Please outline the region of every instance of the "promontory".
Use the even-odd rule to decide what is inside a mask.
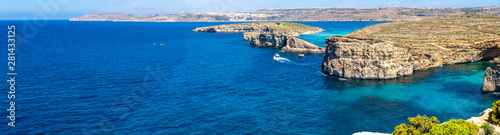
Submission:
[[[233,24],[221,25],[205,27],[200,27],[191,31],[196,32],[207,32],[230,33],[244,33],[243,39],[250,42],[250,45],[262,47],[280,48],[282,52],[297,53],[303,53],[322,54],[325,52],[324,48],[320,47],[308,42],[301,39],[294,37],[304,34],[314,34],[323,31],[323,29],[316,27],[306,25],[297,23],[285,22],[257,22],[253,23],[247,23]]]
[[[496,57],[500,56],[500,17],[492,15],[488,15],[470,14],[471,15],[462,15],[433,18],[419,21],[407,22],[392,22],[372,25],[350,33],[345,36],[334,36],[326,39],[326,53],[322,65],[322,71],[329,75],[345,78],[374,79],[386,79],[395,78],[399,76],[410,75],[415,71],[424,70],[446,64],[452,64],[491,60]]]

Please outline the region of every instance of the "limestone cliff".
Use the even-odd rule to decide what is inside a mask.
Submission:
[[[385,79],[394,78],[399,76],[410,75],[413,73],[413,67],[411,63],[411,57],[408,52],[408,49],[396,46],[394,43],[382,41],[378,42],[372,39],[365,39],[350,37],[334,36],[326,39],[326,54],[323,60],[322,69],[326,74],[346,78],[375,79]]]
[[[281,50],[282,52],[299,53],[308,53],[317,54],[321,54],[325,53],[325,49],[321,47],[317,46],[313,44],[298,38],[292,37],[288,37],[286,43],[287,45],[282,48]]]
[[[489,92],[500,91],[500,57],[494,59],[494,64],[493,68],[488,67],[485,72],[482,89],[483,92]]]
[[[303,53],[324,54],[324,48],[315,45],[303,40],[293,37],[303,34],[312,34],[321,32],[323,30],[319,28],[296,23],[282,22],[258,22],[256,23],[249,23],[235,24],[221,25],[206,27],[202,27],[194,29],[193,32],[209,32],[232,33],[244,33],[243,39],[250,42],[250,45],[262,47],[279,48],[284,52],[295,53]]]
[[[413,73],[408,70],[425,70],[429,68],[437,67],[443,64],[454,64],[459,63],[474,62],[482,60],[490,60],[500,55],[500,17],[496,16],[478,15],[462,15],[458,16],[442,17],[412,22],[392,22],[374,25],[366,27],[348,34],[346,37],[333,37],[327,38],[326,48],[327,52],[323,62],[322,68],[325,73],[331,75],[349,78],[372,79],[385,79],[394,78],[401,75],[410,75]],[[387,47],[387,51],[392,52],[391,57],[384,57],[380,54],[381,50],[377,48],[380,43]],[[390,66],[391,70],[382,70],[379,63],[385,63],[388,61],[392,62],[397,64]],[[406,51],[404,54],[396,53]],[[360,47],[363,49],[355,49]]]
[[[280,48],[286,46],[287,36],[283,34],[280,34],[268,32],[245,32],[244,35],[244,39],[245,41],[249,41],[251,46],[252,45],[261,47]]]

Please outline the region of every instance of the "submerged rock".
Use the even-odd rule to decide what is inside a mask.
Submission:
[[[493,68],[489,67],[485,70],[485,72],[482,89],[483,92],[491,92],[500,91],[500,57],[498,57],[494,59],[494,64]]]

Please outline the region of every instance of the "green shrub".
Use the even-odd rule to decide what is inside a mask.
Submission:
[[[409,117],[408,120],[411,123],[409,124],[404,124],[404,123],[397,126],[396,125],[394,132],[391,134],[396,135],[401,135],[420,134],[425,134],[429,132],[434,126],[438,125],[439,122],[437,118],[435,117],[431,117],[430,120],[427,116],[423,115],[423,116],[418,115],[415,117]]]
[[[490,118],[491,118],[492,122],[499,123],[500,121],[500,100],[497,100],[496,102],[491,105],[493,105],[492,110],[489,114]]]
[[[486,122],[482,124],[481,127],[481,129],[482,127],[485,133],[485,135],[493,135],[494,131],[490,124]]]
[[[453,119],[440,125],[438,125],[431,129],[429,133],[433,135],[477,135],[478,133],[479,127],[475,124],[461,119],[457,120]]]
[[[461,119],[457,120],[453,119],[440,125],[437,118],[435,117],[428,118],[426,115],[422,116],[418,115],[415,117],[409,117],[408,119],[410,123],[408,124],[403,123],[395,127],[395,129],[392,133],[392,135],[420,135],[424,134],[435,135],[478,135],[479,127],[475,124]],[[488,130],[487,133],[491,133]],[[491,130],[491,125],[490,128]],[[492,129],[491,132],[492,134]]]
[[[393,133],[392,131],[392,135],[411,135],[420,134],[420,131],[418,130],[414,127],[410,125],[404,124],[405,123],[401,124],[395,127],[395,129]]]

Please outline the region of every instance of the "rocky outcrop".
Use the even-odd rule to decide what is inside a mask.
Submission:
[[[321,54],[325,53],[325,49],[303,40],[295,37],[289,36],[285,34],[280,33],[262,32],[263,33],[255,32],[247,32],[245,33],[244,34],[244,40],[250,42],[250,45],[262,47],[279,48],[281,48],[282,53],[283,52],[294,53],[302,53]]]
[[[345,37],[338,36],[327,38],[326,50],[327,50],[322,66],[324,72],[330,75],[348,78],[373,79],[388,79],[403,75],[411,75],[414,71],[424,70],[446,64],[452,64],[472,62],[483,60],[490,60],[500,55],[500,21],[500,17],[496,16],[476,15],[463,15],[459,16],[442,17],[419,21],[411,22],[392,22],[379,24],[366,27],[350,33]],[[384,50],[393,53],[387,57],[381,54]],[[382,66],[384,63],[396,63],[389,66]],[[497,72],[489,72],[486,74],[492,74]],[[398,52],[405,52],[404,54],[396,53]]]
[[[282,22],[260,22],[256,23],[248,23],[236,24],[222,25],[206,27],[197,28],[192,31],[195,32],[210,32],[233,33],[244,33],[243,39],[250,42],[250,45],[261,47],[280,48],[282,52],[297,53],[303,53],[322,54],[325,52],[323,48],[315,45],[303,40],[293,37],[303,34],[312,34],[321,32],[323,30],[319,28],[296,23]]]
[[[493,68],[489,67],[485,70],[485,72],[482,89],[483,92],[489,92],[500,91],[500,57],[494,59],[494,64]]]
[[[478,115],[480,116],[478,117],[472,117],[466,120],[467,121],[476,124],[479,128],[484,123],[490,123],[490,124],[494,131],[494,133],[500,133],[500,126],[499,128],[498,124],[491,124],[491,122],[489,114],[492,110],[493,109],[490,108],[486,109]]]
[[[244,33],[244,40],[250,42],[250,45],[262,47],[279,48],[286,46],[287,42],[287,36],[283,34],[279,34],[268,32],[261,32],[263,33],[255,32],[248,32]]]
[[[325,49],[321,47],[317,46],[313,44],[298,38],[293,37],[289,37],[286,42],[286,46],[284,46],[281,50],[282,52],[297,53],[306,53],[317,54],[321,54],[325,53]]]
[[[345,78],[376,79],[386,79],[395,78],[399,76],[410,75],[413,73],[413,69],[411,57],[408,52],[408,49],[399,47],[390,42],[376,41],[372,39],[364,39],[351,37],[337,36],[326,38],[326,54],[323,59],[322,68],[323,72],[329,75]]]

